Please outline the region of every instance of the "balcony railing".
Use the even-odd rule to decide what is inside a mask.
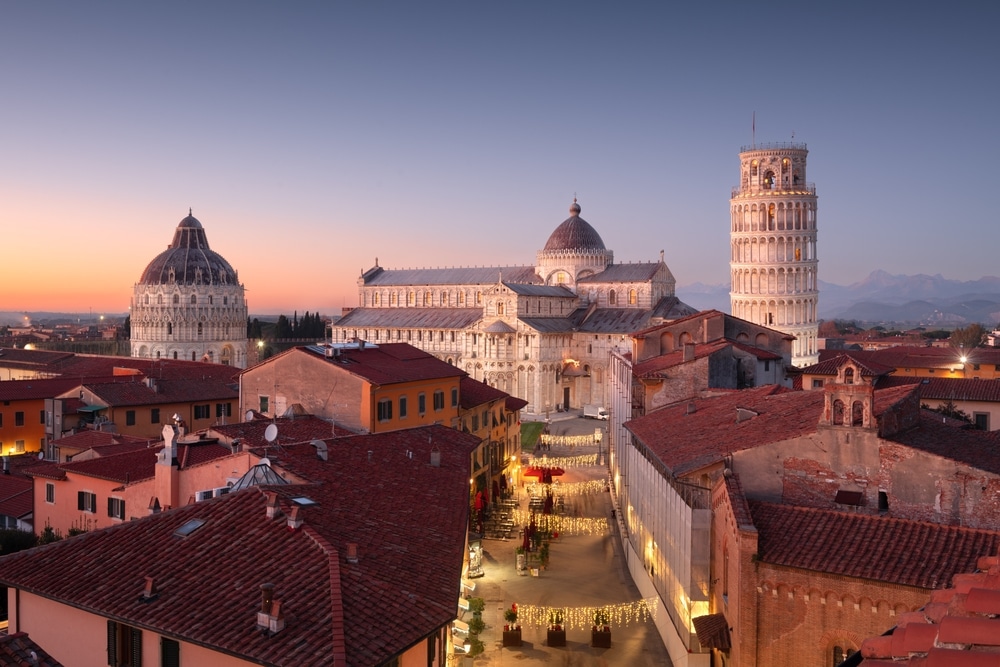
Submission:
[[[762,185],[758,187],[749,187],[745,189],[738,187],[733,187],[731,197],[734,198],[741,195],[759,195],[763,194],[772,195],[776,194],[787,195],[816,195],[816,189],[815,183],[800,184],[788,185],[776,184],[770,187],[766,187]]]
[[[740,153],[758,150],[779,150],[784,149],[807,150],[807,147],[805,143],[792,142],[770,142],[768,143],[754,144],[750,146],[740,146]]]

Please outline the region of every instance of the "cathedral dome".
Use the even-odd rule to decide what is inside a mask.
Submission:
[[[139,282],[146,285],[163,284],[237,284],[238,280],[236,272],[225,258],[210,249],[202,224],[190,214],[180,221],[175,231],[172,243],[148,264]]]
[[[553,251],[606,250],[604,243],[597,231],[586,221],[580,217],[581,208],[575,199],[570,208],[571,217],[562,222],[553,232],[550,236],[544,247],[545,252]]]

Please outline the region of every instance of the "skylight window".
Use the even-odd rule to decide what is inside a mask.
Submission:
[[[294,497],[291,500],[295,503],[300,506],[306,506],[313,505],[317,504],[316,501],[304,496]]]
[[[205,520],[196,518],[190,520],[185,523],[174,532],[174,535],[181,537],[186,537],[205,524]]]

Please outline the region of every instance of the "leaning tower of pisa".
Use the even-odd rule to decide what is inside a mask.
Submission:
[[[815,185],[807,181],[806,165],[808,152],[805,143],[773,143],[740,148],[740,185],[732,190],[731,202],[731,314],[737,317],[785,332],[795,337],[792,346],[792,364],[801,367],[818,362],[817,338],[818,334],[817,314],[818,296],[816,241],[817,237],[817,198]]]

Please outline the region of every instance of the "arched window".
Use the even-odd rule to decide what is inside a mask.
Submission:
[[[203,323],[199,322],[197,325],[197,333],[199,336],[202,335],[203,331]]]
[[[213,297],[214,296],[210,295],[208,297],[208,303],[209,305],[213,305]]]
[[[149,294],[145,295],[144,300],[145,305],[148,305],[149,303]]]
[[[844,383],[849,385],[854,384],[854,368],[846,368],[844,371]]]
[[[860,401],[855,401],[852,405],[852,426],[859,426],[863,425],[864,410],[863,405]]]
[[[407,306],[411,306],[415,305],[415,294],[412,290],[407,293]]]
[[[193,305],[197,303],[197,295],[193,294],[192,294],[190,299],[190,303]]]
[[[844,403],[839,399],[835,399],[833,406],[833,417],[832,424],[839,425],[844,423],[845,407]]]
[[[497,305],[497,315],[504,315],[505,309],[505,304],[502,302],[498,302]]]
[[[168,335],[172,335],[173,331],[172,323],[168,321],[167,326],[167,333]]]
[[[162,305],[163,301],[163,295],[161,294],[159,295],[157,295],[157,303],[158,305]]]
[[[228,305],[228,296],[224,296],[223,299],[223,305]]]
[[[482,302],[482,292],[477,290],[476,295],[476,304],[481,306]]]
[[[636,305],[637,299],[637,293],[635,289],[631,289],[629,292],[629,304],[632,305]]]
[[[608,301],[609,305],[616,305],[617,297],[615,289],[610,289],[608,296]]]
[[[380,294],[375,292],[373,301],[376,306],[380,305]]]
[[[178,305],[179,303],[179,294],[174,294],[173,297],[173,304]]]

